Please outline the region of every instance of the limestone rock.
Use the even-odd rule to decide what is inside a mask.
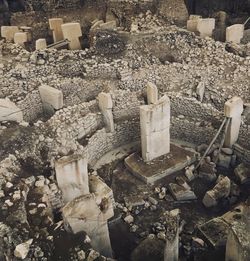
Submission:
[[[34,239],[31,239],[21,244],[17,245],[15,249],[14,254],[17,258],[24,259],[26,258],[30,249],[30,245],[32,244],[33,240]]]

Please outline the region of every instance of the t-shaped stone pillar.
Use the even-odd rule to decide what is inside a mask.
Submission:
[[[19,32],[19,28],[16,26],[1,26],[1,36],[7,40],[8,41],[13,41],[14,39],[14,37],[15,33]]]
[[[113,105],[111,94],[107,93],[101,92],[98,96],[99,107],[103,114],[106,126],[109,132],[114,132],[114,124],[113,115],[112,111]]]
[[[54,43],[58,42],[62,40],[63,40],[63,35],[61,26],[63,23],[63,19],[61,18],[53,18],[49,19],[49,24],[50,28],[52,31],[53,35],[53,39]]]
[[[82,35],[81,27],[79,23],[67,23],[61,25],[62,30],[64,39],[66,39],[70,41],[69,45],[69,49],[72,50],[80,50],[81,48],[81,44],[79,39]]]
[[[236,142],[238,138],[240,129],[241,121],[241,115],[243,111],[243,102],[241,98],[235,96],[226,102],[224,108],[224,112],[226,117],[231,118],[231,120],[228,129],[226,133],[225,141],[224,143],[225,147],[232,147]]]
[[[140,118],[141,136],[142,156],[145,161],[150,161],[156,158],[169,153],[170,149],[170,101],[167,96],[163,96],[157,103],[149,105],[144,105],[140,107]]]
[[[200,34],[200,37],[204,38],[207,37],[212,37],[213,31],[215,28],[215,19],[213,18],[206,18],[204,19],[198,19],[197,24],[197,29]]]

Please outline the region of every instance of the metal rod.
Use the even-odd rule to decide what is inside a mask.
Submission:
[[[231,118],[227,118],[227,120],[223,134],[221,142],[219,148],[218,153],[215,159],[214,163],[216,164],[219,158],[219,156],[221,152],[222,147],[223,147],[226,135],[229,125],[230,121],[231,123]]]
[[[224,118],[224,119],[221,125],[213,139],[210,143],[204,154],[201,158],[194,170],[196,170],[200,165],[203,160],[206,156],[209,151],[214,143],[218,137],[221,131],[227,120],[227,118]]]
[[[245,21],[244,26],[247,24],[250,19],[250,17]]]

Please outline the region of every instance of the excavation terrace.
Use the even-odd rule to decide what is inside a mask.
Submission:
[[[250,13],[250,1],[238,1],[234,4],[223,1],[211,1],[210,7],[203,1],[117,1],[25,1],[0,1],[0,23],[1,27],[0,56],[0,260],[50,261],[63,260],[175,261],[180,260],[208,261],[213,260],[248,261],[250,257],[250,92],[250,37],[247,19]]]

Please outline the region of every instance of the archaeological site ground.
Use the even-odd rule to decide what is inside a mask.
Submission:
[[[250,0],[0,0],[0,261],[197,261],[250,261]]]

